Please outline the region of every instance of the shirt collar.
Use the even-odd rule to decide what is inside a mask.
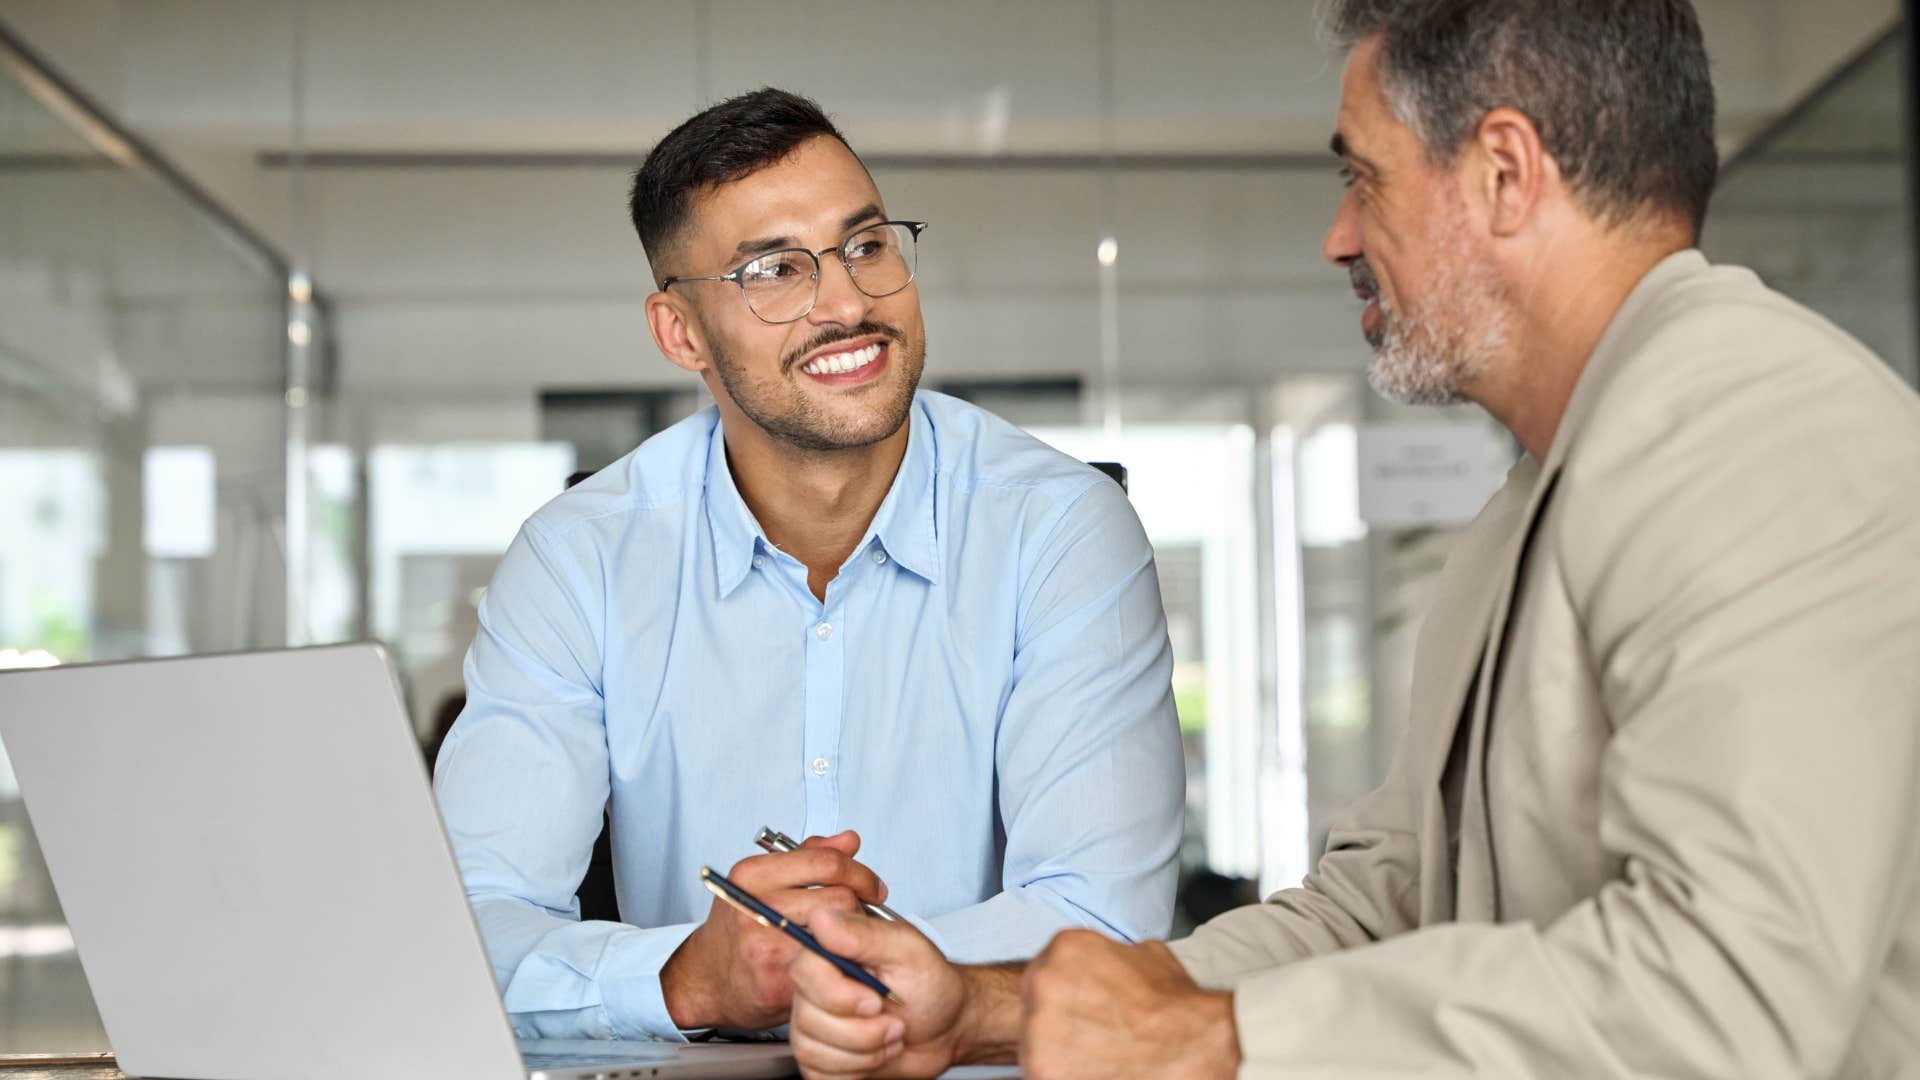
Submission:
[[[932,583],[938,583],[939,554],[935,504],[938,465],[934,429],[917,395],[910,410],[908,444],[900,468],[865,537],[855,549],[856,557],[877,542],[895,563]],[[730,595],[747,576],[761,547],[772,548],[738,491],[727,460],[722,424],[716,420],[710,437],[706,482],[706,512],[712,536],[717,585],[721,598]]]
[[[936,509],[938,458],[935,431],[918,394],[910,411],[908,446],[893,483],[874,518],[869,535],[855,551],[860,552],[876,540],[898,565],[933,584],[938,584],[940,563]]]
[[[721,597],[727,597],[744,580],[753,567],[753,559],[764,538],[760,527],[741,497],[732,477],[726,454],[722,423],[716,418],[710,437],[706,476],[706,512],[712,537],[717,586]]]

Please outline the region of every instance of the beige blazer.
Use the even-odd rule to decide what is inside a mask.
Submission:
[[[1685,251],[1656,266],[1617,314],[1585,370],[1544,465],[1525,458],[1456,547],[1417,645],[1411,722],[1387,781],[1332,829],[1327,853],[1302,886],[1216,919],[1173,948],[1201,984],[1234,989],[1245,1076],[1920,1077],[1920,400],[1863,346],[1746,273]],[[1450,858],[1442,774],[1464,723],[1457,867]]]

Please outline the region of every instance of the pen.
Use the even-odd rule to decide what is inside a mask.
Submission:
[[[844,974],[898,1005],[904,1006],[905,1002],[858,964],[826,949],[805,929],[793,923],[710,867],[703,866],[699,873],[702,883],[717,896],[763,925],[782,931],[795,940],[803,947],[830,962]]]
[[[768,852],[788,852],[800,849],[800,845],[785,834],[764,826],[755,839],[756,844]],[[882,904],[863,902],[862,906],[870,915],[890,921],[901,922],[906,920]]]

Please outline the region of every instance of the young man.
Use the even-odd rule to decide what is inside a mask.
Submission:
[[[1065,933],[1029,968],[950,967],[916,934],[822,916],[819,940],[874,969],[909,1005],[899,1011],[809,956],[797,958],[793,1041],[808,1076],[932,1075],[954,1060],[1020,1057],[1027,1080],[1125,1076],[1880,1077],[1910,1074],[1920,1058],[1920,785],[1920,403],[1881,361],[1817,315],[1693,250],[1716,173],[1712,84],[1695,14],[1686,0],[1347,0],[1334,6],[1336,28],[1351,43],[1335,142],[1350,182],[1324,247],[1363,296],[1374,386],[1406,402],[1476,401],[1511,429],[1527,455],[1454,551],[1419,643],[1410,726],[1386,785],[1351,811],[1304,885],[1216,919],[1182,942],[1123,946]]]
[[[636,174],[630,209],[660,289],[645,304],[653,339],[669,361],[703,378],[718,406],[675,427],[537,512],[511,546],[480,608],[481,628],[466,662],[468,703],[439,757],[436,791],[515,1028],[547,1037],[679,1037],[701,1029],[765,1029],[787,1020],[791,940],[712,900],[696,873],[749,852],[762,825],[811,838],[800,852],[751,856],[727,871],[733,880],[797,922],[883,900],[957,957],[986,960],[1031,955],[1062,927],[1090,927],[1127,940],[1164,935],[1170,923],[1184,788],[1167,639],[1150,546],[1119,485],[974,407],[917,390],[926,344],[914,275],[919,223],[894,221],[861,162],[813,102],[765,89],[713,106],[666,136]],[[623,923],[579,922],[574,898],[605,808],[609,813]]]

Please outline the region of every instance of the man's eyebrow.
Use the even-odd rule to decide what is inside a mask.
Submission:
[[[743,258],[783,249],[802,248],[806,246],[790,236],[784,235],[743,241],[734,250],[734,258]],[[883,213],[876,204],[869,203],[846,217],[839,226],[843,231],[850,230],[869,219],[881,217]]]
[[[876,204],[870,203],[849,215],[841,222],[841,229],[848,230],[870,218],[877,218],[882,216],[882,212]]]
[[[1334,155],[1353,165],[1357,165],[1370,172],[1378,173],[1378,169],[1372,162],[1356,153],[1342,134],[1336,131],[1330,139],[1329,148]]]
[[[780,236],[742,241],[733,252],[735,258],[752,256],[778,250],[793,248],[801,246],[791,236]]]

